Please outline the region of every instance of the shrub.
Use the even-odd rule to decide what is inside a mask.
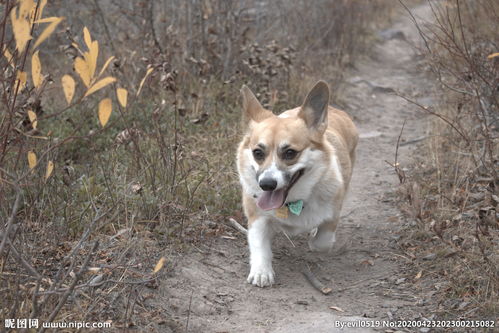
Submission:
[[[406,189],[409,201],[408,213],[419,221],[416,230],[411,229],[410,234],[426,234],[424,245],[409,237],[404,239],[405,247],[417,252],[438,254],[438,260],[418,263],[425,269],[442,279],[447,287],[441,289],[443,307],[438,310],[443,316],[462,311],[480,319],[498,312],[499,278],[498,271],[499,253],[498,244],[499,234],[498,211],[498,121],[499,107],[497,96],[499,84],[497,51],[499,43],[497,32],[499,7],[496,1],[484,0],[474,1],[430,2],[435,22],[419,29],[425,41],[428,64],[441,85],[442,95],[435,108],[427,108],[423,110],[435,116],[431,124],[430,135],[422,150],[423,155],[408,178]]]

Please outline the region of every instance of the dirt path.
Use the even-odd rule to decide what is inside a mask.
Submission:
[[[150,301],[173,316],[178,322],[188,324],[188,332],[336,332],[335,320],[352,321],[362,319],[415,319],[422,310],[417,304],[421,302],[408,286],[410,282],[402,279],[403,263],[397,259],[396,233],[403,221],[395,205],[394,190],[398,181],[396,175],[384,160],[393,161],[396,142],[403,123],[407,119],[403,137],[408,141],[422,136],[420,113],[400,98],[390,93],[394,90],[427,104],[431,102],[425,90],[428,85],[418,55],[411,45],[420,43],[419,36],[408,16],[402,9],[398,21],[388,30],[380,32],[380,42],[373,50],[370,58],[358,64],[348,79],[345,99],[348,103],[347,111],[353,115],[361,133],[353,179],[338,234],[334,255],[316,254],[309,251],[305,236],[293,239],[294,246],[283,235],[279,235],[274,243],[274,268],[277,275],[277,284],[270,288],[261,289],[245,283],[249,268],[247,242],[243,236],[234,232],[235,239],[220,238],[178,259],[172,274],[161,285],[156,298]],[[324,296],[311,287],[300,272],[307,264],[318,278],[334,290],[330,295]],[[401,159],[408,160],[414,145],[408,144],[400,148]],[[430,17],[429,7],[423,6],[414,9],[414,16]],[[355,328],[355,332],[370,331]],[[331,306],[340,308],[335,311]]]

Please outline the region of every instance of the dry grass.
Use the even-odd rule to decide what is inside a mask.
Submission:
[[[455,318],[460,315],[464,318],[493,319],[499,310],[499,202],[498,161],[499,107],[496,90],[499,86],[499,58],[487,58],[498,49],[499,7],[496,1],[481,0],[476,2],[461,1],[431,2],[435,22],[425,28],[421,27],[421,33],[426,42],[429,66],[441,84],[441,98],[434,108],[425,110],[436,116],[430,123],[429,138],[420,150],[421,156],[416,162],[403,187],[403,191],[409,201],[404,206],[407,213],[418,222],[408,229],[402,243],[407,254],[413,258],[417,271],[423,271],[427,279],[421,284],[440,296],[436,312],[444,317]]]

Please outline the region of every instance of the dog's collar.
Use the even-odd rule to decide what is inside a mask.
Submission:
[[[279,208],[275,210],[276,216],[276,217],[283,218],[288,218],[289,214],[288,215],[288,211],[297,216],[299,216],[300,215],[302,211],[304,206],[303,204],[303,200],[296,200],[298,201],[290,202],[286,203],[286,204]]]
[[[297,200],[297,201],[286,203],[285,205],[288,207],[289,211],[295,215],[299,216],[300,215],[304,205],[303,204],[303,200]]]

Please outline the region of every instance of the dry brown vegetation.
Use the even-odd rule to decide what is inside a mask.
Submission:
[[[335,92],[341,83],[341,69],[353,63],[357,54],[362,54],[369,42],[371,26],[387,14],[386,5],[381,1],[316,1],[312,7],[307,1],[137,1],[52,1],[42,10],[46,1],[6,1],[0,4],[1,91],[2,105],[0,112],[0,305],[0,318],[37,318],[41,321],[60,320],[112,321],[114,328],[145,327],[161,321],[173,326],[158,309],[151,309],[145,303],[171,266],[167,258],[203,238],[220,233],[228,216],[240,218],[239,191],[233,165],[233,154],[239,121],[238,90],[243,83],[250,85],[269,107],[279,110],[286,105],[299,103],[297,92],[308,85],[309,77],[319,75],[337,78],[331,83]],[[47,26],[54,28],[41,43],[37,42]],[[34,18],[51,18],[41,23]]]
[[[425,144],[418,150],[421,154],[410,172],[401,176],[408,201],[404,206],[407,213],[417,221],[407,232],[401,243],[406,253],[414,261],[416,280],[424,277],[419,287],[439,296],[436,312],[442,317],[483,318],[497,315],[499,308],[499,197],[498,166],[499,106],[497,97],[499,86],[499,34],[499,4],[490,0],[468,1],[430,1],[435,22],[419,27],[426,46],[427,62],[439,83],[439,99],[434,107],[420,106],[422,111],[433,115]]]

